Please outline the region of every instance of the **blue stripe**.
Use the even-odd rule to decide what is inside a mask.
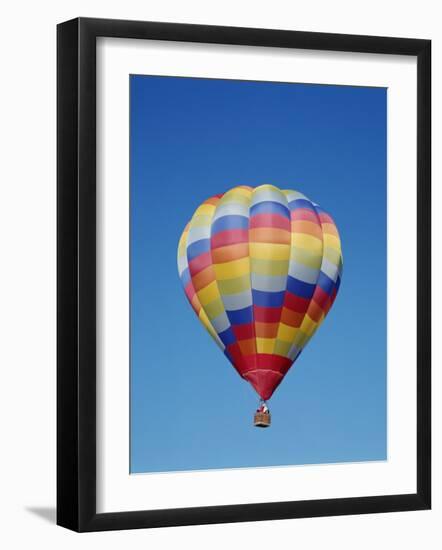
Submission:
[[[330,295],[332,294],[333,289],[335,285],[334,281],[331,279],[321,271],[318,278],[317,285],[325,292]]]
[[[275,292],[271,292],[255,290],[252,289],[252,294],[253,304],[257,306],[264,307],[279,307],[283,305],[285,295],[285,291]]]
[[[313,206],[311,202],[305,199],[297,199],[293,201],[291,201],[288,205],[291,211],[295,210],[299,208],[302,208],[310,210],[314,212],[316,212],[316,210],[314,206]]]
[[[218,334],[219,337],[225,346],[227,346],[236,342],[236,338],[230,326],[229,328],[222,332]]]
[[[181,276],[181,281],[184,288],[185,288],[190,281],[191,279],[190,274],[188,266],[183,272]]]
[[[210,239],[202,239],[190,244],[187,248],[187,254],[188,262],[195,258],[204,253],[210,251]]]
[[[219,232],[227,230],[238,229],[248,229],[249,221],[247,217],[238,215],[226,215],[214,221],[211,228],[211,234],[214,235]]]
[[[335,285],[336,292],[338,292],[341,282],[341,277],[339,276],[338,275]]]
[[[272,214],[279,214],[285,217],[290,218],[290,213],[287,207],[278,202],[270,201],[263,201],[253,205],[250,209],[250,215],[253,216],[259,214],[265,214],[263,213]]]
[[[316,285],[307,283],[299,280],[289,275],[287,278],[287,290],[293,294],[300,297],[308,299],[311,298],[314,292]]]
[[[253,322],[253,308],[254,307],[250,306],[239,310],[226,311],[227,316],[231,324],[231,325],[235,325],[248,324]]]

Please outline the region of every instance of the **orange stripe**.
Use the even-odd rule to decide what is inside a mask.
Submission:
[[[282,244],[291,244],[291,233],[287,230],[276,228],[255,228],[249,230],[249,242],[256,242]]]
[[[249,339],[245,340],[239,340],[238,343],[240,349],[242,354],[245,355],[252,355],[256,354],[256,350],[255,339]]]
[[[268,338],[276,338],[278,331],[279,323],[265,323],[255,322],[255,332],[257,337]]]
[[[291,228],[292,232],[296,233],[300,233],[307,234],[314,236],[322,240],[322,233],[323,233],[321,225],[313,222],[302,220],[296,220],[291,222]]]
[[[305,313],[299,313],[288,309],[284,307],[283,308],[281,316],[281,322],[287,325],[294,327],[300,327],[300,326],[305,315]]]
[[[196,292],[208,286],[211,282],[215,280],[215,275],[213,267],[210,265],[192,277],[192,283]]]
[[[218,264],[246,257],[249,255],[249,247],[248,243],[238,243],[214,249],[211,252],[212,260],[214,264]]]
[[[198,315],[201,308],[201,305],[199,301],[198,297],[195,293],[191,301],[192,308],[194,309]]]
[[[329,234],[333,235],[339,238],[339,235],[335,225],[327,223],[323,223],[322,226],[323,232]]]
[[[217,205],[218,201],[219,203],[219,198],[217,197],[212,197],[208,199],[202,204],[206,204]]]
[[[313,300],[312,300],[309,305],[308,311],[307,312],[310,318],[316,322],[319,323],[323,317],[324,313],[321,307]]]

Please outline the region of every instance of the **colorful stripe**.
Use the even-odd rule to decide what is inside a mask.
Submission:
[[[262,185],[256,188],[240,186],[206,201],[198,208],[181,236],[178,248],[178,270],[187,297],[201,321],[242,377],[249,381],[263,399],[268,399],[322,322],[333,304],[339,288],[342,274],[342,258],[339,234],[332,218],[317,205],[299,192],[287,190],[283,191],[272,185]]]

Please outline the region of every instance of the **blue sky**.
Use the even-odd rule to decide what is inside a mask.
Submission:
[[[386,459],[386,88],[372,88],[141,76],[130,76],[131,248],[131,472],[146,472],[380,460]],[[181,232],[196,208],[205,198],[241,184],[254,186],[265,183],[300,191],[332,214],[340,232],[344,258],[344,273],[340,291],[331,312],[271,398],[272,426],[266,430],[253,428],[252,419],[258,398],[251,386],[242,380],[200,324],[183,293],[176,266],[176,249]]]

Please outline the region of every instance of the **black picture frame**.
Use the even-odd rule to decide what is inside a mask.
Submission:
[[[79,18],[57,25],[57,58],[57,174],[58,186],[57,209],[57,446],[57,524],[79,532],[169,526],[387,512],[423,510],[431,507],[431,273],[431,40],[363,36],[166,23]],[[96,513],[96,185],[96,37],[110,37],[319,50],[403,55],[417,57],[417,364],[417,493],[367,497],[217,506],[108,513]]]

